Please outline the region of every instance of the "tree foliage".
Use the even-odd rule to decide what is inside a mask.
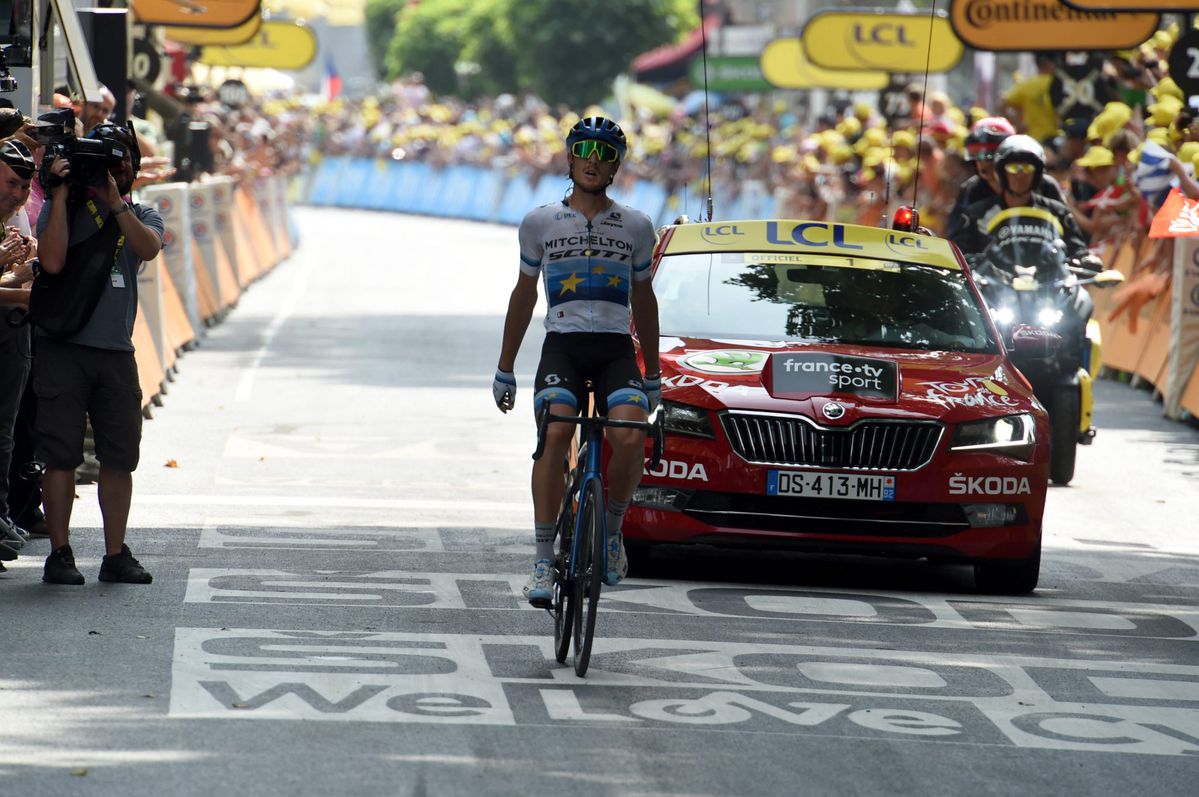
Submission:
[[[521,0],[511,5],[511,24],[520,42],[517,58],[517,72],[519,80],[548,102],[581,105],[597,101],[607,95],[612,78],[628,70],[634,57],[647,50],[677,40],[680,34],[695,27],[699,23],[694,3],[689,0],[575,0],[568,4],[555,0]]]
[[[370,56],[377,75],[386,75],[386,58],[391,41],[396,31],[396,17],[407,4],[409,0],[367,0],[365,8],[365,25]]]
[[[551,102],[580,106],[600,100],[609,93],[612,78],[628,70],[635,55],[675,40],[699,24],[694,0],[528,0],[425,0],[415,5],[406,5],[400,0],[368,0],[378,6],[390,3],[401,5],[387,50],[385,74],[390,77],[419,70],[432,91],[469,97],[530,90]],[[386,26],[386,17],[379,11],[379,24]]]

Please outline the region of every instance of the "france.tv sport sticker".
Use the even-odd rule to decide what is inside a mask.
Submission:
[[[898,395],[898,369],[895,362],[887,360],[811,352],[775,353],[771,359],[771,375],[775,394],[844,394],[895,401]]]

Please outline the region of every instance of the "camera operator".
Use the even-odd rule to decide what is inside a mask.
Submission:
[[[0,230],[4,232],[0,247],[0,375],[4,375],[0,382],[0,560],[13,559],[24,544],[25,538],[12,521],[9,503],[9,472],[14,449],[14,428],[30,368],[30,346],[27,326],[14,327],[7,323],[9,311],[28,305],[32,269],[28,262],[35,250],[26,221],[23,229],[14,223],[23,218],[22,208],[29,194],[34,165],[28,149],[18,142],[5,140],[0,146]]]
[[[82,462],[85,416],[91,420],[100,467],[98,496],[103,516],[106,553],[99,571],[99,580],[147,584],[153,580],[124,543],[132,493],[132,473],[138,465],[141,433],[141,398],[132,335],[137,309],[137,273],[140,262],[152,259],[160,252],[164,225],[161,216],[152,208],[127,201],[141,159],[129,129],[108,123],[95,126],[86,139],[73,142],[77,153],[62,158],[63,149],[47,150],[42,177],[48,196],[37,223],[41,269],[54,276],[71,269],[76,252],[87,253],[89,240],[100,239],[94,246],[108,248],[111,232],[101,233],[109,225],[119,225],[110,274],[88,319],[78,331],[57,339],[38,329],[34,384],[38,405],[37,420],[38,458],[48,466],[43,479],[45,517],[52,548],[44,567],[43,582],[76,585],[84,583],[69,544],[69,523],[74,499],[75,469]],[[104,142],[107,172],[98,174],[93,185],[80,184],[84,164],[94,163],[94,152],[87,161],[75,158],[87,140]]]

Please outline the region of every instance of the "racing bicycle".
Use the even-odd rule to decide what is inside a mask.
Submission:
[[[558,545],[554,566],[557,574],[548,611],[554,619],[555,657],[559,663],[564,663],[573,643],[573,666],[577,676],[583,677],[589,665],[600,593],[607,567],[607,537],[605,504],[601,466],[605,427],[634,428],[650,433],[653,440],[652,467],[656,467],[661,458],[664,442],[660,416],[653,423],[606,418],[594,414],[594,401],[588,416],[567,416],[551,414],[547,406],[538,413],[538,440],[533,459],[538,460],[544,451],[546,429],[553,421],[579,425],[579,449],[574,468],[567,459],[563,461],[565,490],[555,527]]]

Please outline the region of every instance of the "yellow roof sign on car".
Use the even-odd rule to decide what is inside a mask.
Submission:
[[[827,255],[842,255],[865,258],[895,259],[954,270],[960,267],[948,241],[944,239],[888,229],[821,221],[785,220],[746,220],[687,224],[674,226],[663,253],[667,255],[726,251],[733,252],[802,252]]]

